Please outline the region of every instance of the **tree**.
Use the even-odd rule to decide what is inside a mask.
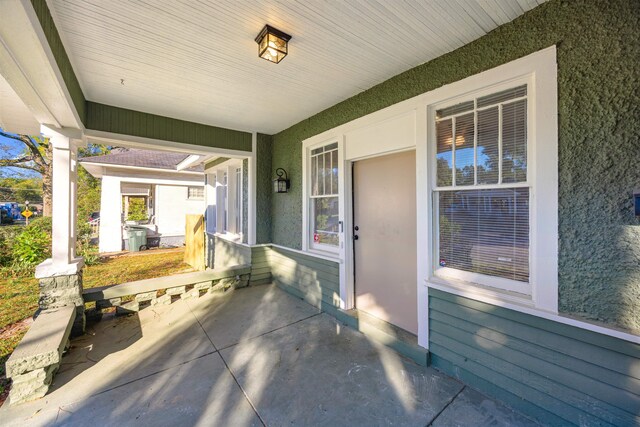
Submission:
[[[7,201],[23,203],[27,200],[33,203],[41,203],[42,199],[41,195],[42,191],[42,182],[41,178],[24,178],[9,177],[5,178],[0,178],[0,202],[9,202]]]
[[[42,176],[42,190],[43,212],[43,216],[51,216],[52,184],[52,146],[47,138],[36,136],[32,136],[21,134],[12,134],[0,129],[0,136],[22,142],[25,146],[23,152],[12,158],[0,158],[0,167],[13,167],[36,172]],[[8,149],[2,151],[11,152]]]
[[[0,136],[18,141],[24,144],[24,150],[12,158],[0,158],[0,167],[13,167],[36,172],[42,175],[41,185],[42,189],[43,216],[51,216],[52,180],[52,146],[47,138],[42,137],[8,133],[0,129]],[[99,181],[86,172],[83,167],[78,167],[78,211],[80,219],[85,219],[90,213],[99,210],[100,202],[100,188]],[[108,146],[90,144],[86,147],[78,150],[78,157],[87,157],[108,154],[112,147]],[[10,149],[3,149],[4,152],[11,153]],[[28,185],[23,183],[18,187]],[[21,195],[27,195],[23,191]],[[25,202],[21,199],[16,201]]]

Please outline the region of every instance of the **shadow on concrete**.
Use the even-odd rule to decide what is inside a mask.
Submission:
[[[74,341],[72,351],[63,359],[64,366],[51,393],[39,401],[0,411],[0,417],[10,425],[88,425],[202,425],[379,425],[383,424],[427,425],[443,412],[463,389],[462,384],[430,368],[422,367],[375,342],[301,300],[273,286],[264,285],[223,293],[208,294],[196,299],[176,302],[169,306],[153,306],[127,318],[106,318],[92,327],[90,333]]]

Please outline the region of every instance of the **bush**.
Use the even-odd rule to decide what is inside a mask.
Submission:
[[[144,198],[137,197],[129,199],[129,208],[127,218],[127,220],[132,221],[145,221],[149,218],[146,211],[146,203]]]
[[[0,227],[0,268],[3,276],[8,275],[16,277],[33,274],[34,267],[43,261],[51,255],[52,217],[42,217],[31,220],[28,226]],[[86,265],[92,265],[100,262],[97,247],[91,244],[91,228],[85,221],[78,221],[78,235],[76,251],[78,255],[84,257]]]
[[[22,226],[2,226],[0,229],[0,268],[7,267],[11,265],[13,261],[13,245],[16,238],[25,228]]]
[[[51,242],[50,235],[40,227],[30,225],[20,234],[16,238],[13,245],[13,262],[19,269],[33,267],[46,259],[50,254],[50,248]]]
[[[85,265],[93,265],[99,263],[100,258],[98,254],[98,249],[95,245],[91,243],[92,238],[91,233],[91,225],[84,221],[79,221],[77,226],[78,236],[76,249],[77,255],[83,257]]]
[[[27,228],[35,228],[45,233],[50,236],[52,232],[52,217],[39,217],[30,221],[30,222]]]

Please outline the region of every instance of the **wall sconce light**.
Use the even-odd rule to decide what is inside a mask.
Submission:
[[[259,57],[274,63],[279,63],[288,53],[288,42],[291,38],[291,36],[266,24],[265,26],[258,35],[255,40],[258,44],[259,50]]]
[[[273,181],[274,185],[274,193],[287,193],[290,186],[290,181],[285,170],[279,167],[276,171],[278,178]]]

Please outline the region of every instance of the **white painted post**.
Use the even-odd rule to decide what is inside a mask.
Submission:
[[[75,250],[77,234],[76,227],[77,197],[76,191],[77,175],[77,145],[82,136],[78,129],[62,129],[51,126],[42,125],[41,130],[42,134],[50,139],[52,146],[52,162],[53,166],[52,179],[52,258],[40,264],[36,270],[36,277],[50,277],[60,275],[74,274],[83,268],[83,259],[76,256]]]
[[[248,205],[248,214],[247,216],[248,220],[247,231],[248,235],[247,242],[250,245],[255,245],[257,236],[256,234],[257,212],[256,208],[257,198],[257,132],[252,132],[252,153],[248,160]]]
[[[101,185],[101,200],[100,219],[99,242],[99,252],[117,252],[122,250],[121,196],[121,181],[119,177],[103,175]],[[158,206],[158,200],[155,200],[155,205]]]

